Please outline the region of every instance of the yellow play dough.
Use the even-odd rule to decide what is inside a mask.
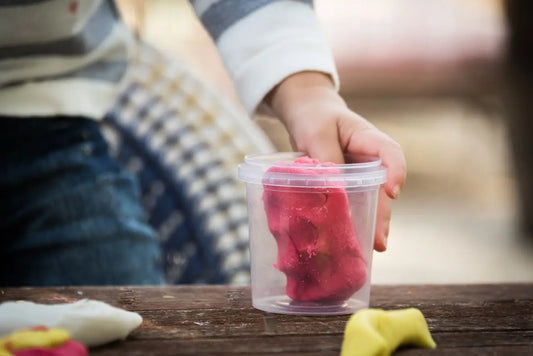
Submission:
[[[11,355],[10,351],[15,351],[36,348],[46,348],[44,349],[52,348],[63,345],[70,339],[70,335],[66,330],[57,328],[53,328],[46,330],[24,330],[16,331],[4,338],[0,338],[0,356]]]
[[[365,309],[357,312],[351,316],[346,326],[344,336],[341,352],[341,356],[383,356],[390,355],[399,345],[411,345],[424,348],[435,349],[436,345],[430,334],[426,321],[421,311],[415,308],[387,311],[376,309]]]

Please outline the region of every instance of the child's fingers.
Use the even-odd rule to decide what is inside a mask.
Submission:
[[[399,145],[394,142],[394,145],[386,147],[380,152],[379,156],[381,157],[383,165],[388,168],[387,175],[387,181],[385,185],[385,190],[390,198],[397,199],[405,183],[407,171],[405,158]]]
[[[327,124],[328,118],[321,116],[314,116],[310,115],[300,122],[305,122],[295,131],[298,135],[291,135],[291,144],[295,150],[303,152],[313,158],[323,162],[344,163],[344,156],[339,141],[339,137],[335,118],[331,119],[331,124]]]
[[[344,158],[343,153],[340,146],[337,131],[334,126],[332,130],[321,131],[321,134],[314,137],[312,141],[306,146],[308,147],[307,152],[311,158],[315,158],[322,162],[344,163]]]
[[[383,186],[381,186],[378,195],[378,207],[376,219],[374,249],[379,252],[384,252],[387,247],[387,242],[389,233],[391,216],[391,200],[388,196]]]
[[[387,181],[385,185],[385,190],[390,198],[396,199],[398,197],[406,179],[406,162],[401,147],[397,143],[384,133],[373,127],[369,127],[363,129],[354,131],[348,139],[346,146],[349,153],[361,154],[380,157],[383,165],[387,167]]]

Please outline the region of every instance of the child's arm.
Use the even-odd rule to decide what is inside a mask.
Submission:
[[[251,115],[266,103],[285,124],[289,131],[295,148],[323,161],[342,162],[342,152],[367,154],[379,156],[388,168],[387,184],[380,192],[376,230],[375,249],[384,252],[389,228],[391,208],[390,198],[398,195],[404,183],[406,171],[404,156],[398,144],[363,118],[350,110],[336,91],[338,79],[333,58],[312,9],[312,0],[190,0],[197,14],[213,39],[244,106]]]
[[[214,41],[226,69],[247,112],[251,115],[260,108],[264,98],[276,85],[292,74],[303,71],[316,71],[325,73],[338,83],[334,60],[314,13],[311,0],[190,0],[198,17]]]
[[[380,190],[374,248],[378,251],[384,251],[386,247],[391,211],[391,198],[397,198],[404,184],[406,176],[406,164],[404,156],[399,144],[386,135],[365,119],[349,109],[336,91],[330,77],[319,72],[313,72],[307,71],[291,75],[274,88],[267,98],[267,103],[274,112],[283,122],[289,131],[293,148],[299,151],[306,152],[312,157],[322,161],[343,162],[343,153],[371,155],[380,157],[384,165],[388,168],[386,185]]]

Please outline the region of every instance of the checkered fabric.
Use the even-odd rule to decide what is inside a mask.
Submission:
[[[127,169],[139,176],[143,204],[148,214],[148,221],[158,233],[163,253],[163,261],[167,282],[171,284],[204,283],[249,284],[248,228],[246,202],[244,184],[237,179],[237,166],[247,154],[274,151],[273,146],[261,130],[240,110],[225,98],[207,86],[187,67],[175,59],[170,59],[145,44],[140,44],[122,94],[103,122],[117,157]]]

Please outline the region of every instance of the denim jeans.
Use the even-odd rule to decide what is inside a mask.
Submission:
[[[67,117],[43,118],[16,118],[0,117],[0,286],[88,285],[161,284],[163,280],[159,248],[155,233],[146,223],[135,178],[123,170],[110,154],[97,122],[83,118]]]

